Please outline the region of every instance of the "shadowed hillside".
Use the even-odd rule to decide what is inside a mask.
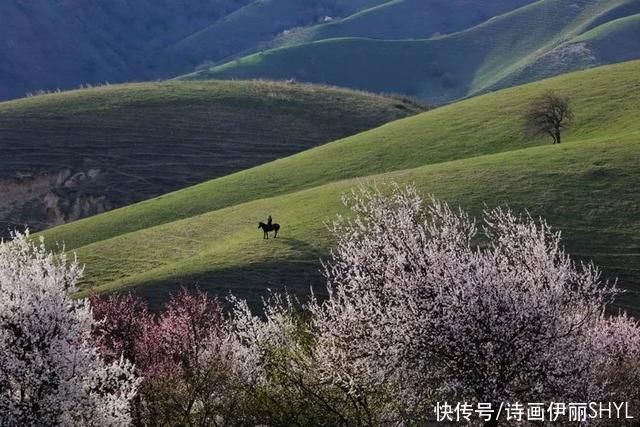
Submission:
[[[81,84],[146,80],[155,77],[163,77],[169,74],[155,66],[156,58],[168,44],[177,39],[181,39],[247,4],[251,0],[216,0],[205,2],[162,0],[113,0],[109,1],[93,0],[3,0],[0,4],[0,56],[0,99],[17,98],[41,89],[74,88]]]
[[[23,100],[0,103],[0,186],[0,224],[3,233],[7,226],[29,225],[33,229],[41,229],[112,209],[276,159],[422,111],[422,107],[407,101],[328,87],[253,81],[255,82],[153,83],[104,87],[35,97]]]
[[[583,260],[593,260],[604,269],[608,277],[619,276],[621,285],[631,291],[619,303],[628,308],[638,307],[640,249],[640,172],[636,161],[640,153],[640,62],[632,62],[568,75],[467,100],[412,117],[286,158],[116,211],[52,229],[44,234],[50,242],[65,242],[88,265],[86,285],[104,292],[132,288],[158,303],[178,284],[198,284],[223,294],[230,289],[244,297],[255,298],[268,286],[279,289],[285,286],[305,295],[309,285],[319,283],[319,258],[326,255],[331,245],[323,222],[341,211],[340,196],[362,180],[415,182],[421,190],[480,214],[483,208],[505,205],[546,217],[552,225],[562,230],[569,251]],[[551,146],[546,139],[525,140],[521,133],[521,115],[529,100],[551,88],[571,97],[577,121],[560,146]],[[281,239],[264,241],[256,225],[270,214],[282,225]]]
[[[28,0],[7,0],[0,3],[0,56],[0,99],[16,98],[43,90],[70,89],[85,84],[115,83],[167,78],[225,62],[271,46],[343,36],[355,36],[393,39],[430,37],[437,33],[448,34],[469,28],[495,16],[517,8],[534,0],[362,0],[186,0],[182,1],[164,0]]]
[[[271,40],[283,31],[293,27],[317,24],[324,16],[347,16],[361,9],[382,3],[387,0],[319,0],[315,1],[269,0],[108,0],[3,0],[0,4],[0,89],[0,99],[15,98],[40,90],[71,89],[83,84],[110,83],[165,78],[192,71],[194,67],[208,61],[218,61],[248,51],[256,51],[261,44]]]

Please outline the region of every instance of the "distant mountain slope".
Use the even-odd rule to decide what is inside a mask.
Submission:
[[[282,35],[272,43],[276,47],[310,42],[324,39],[350,37],[397,40],[404,39],[426,39],[434,36],[458,32],[480,24],[493,17],[532,3],[537,0],[494,0],[488,1],[466,0],[393,0],[378,6],[363,10],[346,18],[333,20],[329,22],[288,32]]]
[[[130,80],[142,80],[170,75],[154,67],[155,58],[169,42],[183,38],[245,5],[251,0],[176,1],[172,0],[2,0],[0,6],[0,99],[22,97],[27,92],[34,92],[40,89],[73,88],[85,83],[120,82]]]
[[[391,0],[326,0],[315,2],[296,0],[265,0],[255,1],[214,23],[168,47],[166,56],[168,67],[171,61],[195,67],[207,61],[216,61],[248,51],[256,51],[264,44],[269,42],[283,32],[293,28],[312,25],[328,16],[347,16],[361,9],[384,3]]]
[[[620,304],[640,312],[640,206],[640,170],[637,164],[640,147],[640,61],[636,61],[567,75],[482,96],[443,107],[289,157],[112,212],[52,229],[43,234],[51,244],[57,241],[78,252],[81,261],[88,265],[86,286],[102,291],[133,289],[157,303],[178,284],[203,286],[222,295],[231,291],[254,300],[268,287],[280,289],[284,286],[303,295],[318,281],[319,257],[326,256],[330,242],[323,222],[341,211],[339,195],[357,184],[360,179],[413,181],[424,191],[479,213],[484,208],[506,204],[542,216],[561,229],[571,253],[585,259],[591,259],[604,268],[608,277],[619,275],[622,286],[631,291]],[[551,88],[571,97],[576,117],[575,125],[566,135],[565,144],[553,146],[545,139],[526,141],[521,134],[521,115],[530,99]],[[270,213],[283,226],[280,238],[263,242],[255,224]]]
[[[4,233],[8,225],[19,226],[27,223],[33,229],[41,229],[129,204],[276,159],[422,111],[421,107],[406,101],[346,90],[311,85],[237,81],[233,82],[179,82],[120,85],[53,94],[0,104],[0,234]]]
[[[134,81],[164,78],[191,71],[193,67],[206,61],[217,61],[248,50],[255,51],[259,45],[274,38],[283,31],[294,26],[315,24],[326,15],[347,16],[359,10],[388,0],[179,0],[2,0],[0,6],[0,99],[23,97],[27,91],[76,88],[80,84],[91,83]]]
[[[568,41],[539,57],[501,82],[501,86],[511,86],[536,79],[553,76],[574,70],[587,68],[600,65],[627,61],[640,58],[640,13],[614,20],[598,26]]]
[[[577,61],[564,62],[550,54],[576,38],[599,28],[599,39],[619,40],[622,26],[613,24],[614,20],[640,13],[640,0],[541,0],[490,20],[471,29],[443,37],[413,41],[395,41],[349,38],[325,40],[266,51],[183,77],[187,79],[267,77],[278,79],[293,78],[302,81],[321,82],[380,92],[398,92],[418,97],[429,102],[442,103],[479,93],[530,81],[568,71],[614,62],[619,58],[638,58],[640,40],[630,40],[625,43],[594,43],[590,45],[591,53]],[[634,37],[635,32],[627,32],[630,36]]]
[[[448,34],[468,28],[496,15],[534,1],[530,0],[337,0],[112,0],[5,0],[0,3],[0,75],[0,99],[23,97],[28,92],[74,88],[82,84],[112,83],[173,77],[212,64],[218,64],[271,46],[345,35],[397,39],[430,37],[435,33]]]

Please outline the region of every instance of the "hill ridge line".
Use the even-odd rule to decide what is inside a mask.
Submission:
[[[235,209],[241,206],[263,201],[312,192],[325,187],[353,182],[355,188],[358,184],[376,181],[385,182],[384,176],[406,174],[424,169],[453,166],[467,162],[502,157],[529,151],[533,153],[558,149],[556,145],[535,145],[526,147],[512,149],[494,153],[481,154],[473,156],[426,164],[414,167],[383,172],[370,175],[339,179],[327,182],[266,197],[257,198],[231,205],[181,218],[142,229],[134,230],[102,240],[97,241],[68,251],[72,253],[78,249],[88,248],[94,245],[125,237],[142,231],[158,229],[166,226],[175,225],[195,219],[205,217],[214,213]],[[609,137],[599,137],[581,140],[570,140],[562,143],[562,147],[571,147],[575,145],[589,144],[594,145],[605,141],[613,144],[619,139],[626,139],[636,135],[640,136],[640,131],[632,131]]]

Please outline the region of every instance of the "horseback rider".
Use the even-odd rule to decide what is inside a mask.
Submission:
[[[268,233],[273,231],[274,233],[275,231],[274,238],[277,238],[279,230],[280,230],[280,225],[276,223],[273,223],[272,218],[269,214],[267,224],[260,222],[257,227],[263,229],[263,237],[268,240]]]

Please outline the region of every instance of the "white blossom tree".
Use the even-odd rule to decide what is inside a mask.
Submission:
[[[253,399],[249,406],[256,422],[271,425],[382,425],[388,421],[387,415],[395,412],[387,404],[384,388],[370,389],[359,395],[352,393],[348,388],[327,378],[325,372],[332,367],[324,365],[325,360],[319,357],[325,349],[318,346],[318,335],[308,317],[309,313],[293,298],[276,294],[264,301],[262,316],[253,315],[245,301],[234,299],[234,316],[231,323],[237,339],[235,353],[237,371]]]
[[[95,325],[89,304],[86,300],[74,300],[70,298],[83,272],[76,261],[68,262],[63,254],[49,254],[42,241],[32,244],[28,233],[14,235],[13,240],[0,243],[0,425],[127,425],[130,421],[130,402],[135,395],[138,382],[133,372],[133,366],[122,358],[110,364],[105,363],[100,355],[91,335]]]
[[[620,315],[607,318],[600,318],[590,330],[590,349],[593,356],[591,370],[588,376],[589,394],[592,401],[611,402],[627,402],[632,416],[637,420],[640,416],[640,328],[638,322],[627,315]]]
[[[498,209],[485,213],[483,233],[464,212],[455,212],[445,204],[434,200],[427,208],[415,188],[394,186],[389,196],[375,188],[360,188],[344,200],[353,212],[349,218],[340,218],[331,226],[337,245],[325,268],[329,297],[325,302],[310,304],[312,329],[317,333],[316,356],[323,381],[334,383],[360,399],[384,387],[393,389],[397,411],[403,419],[423,419],[431,411],[434,399],[492,403],[514,401],[568,401],[598,396],[620,389],[611,385],[638,381],[638,359],[621,357],[623,347],[637,348],[640,343],[637,326],[628,321],[604,319],[604,307],[618,291],[603,281],[594,266],[574,264],[561,247],[559,233],[554,233],[545,222],[515,216],[508,210]],[[603,378],[603,367],[610,367],[616,355],[619,365],[631,365],[623,373],[611,368]],[[613,372],[625,379],[612,380]]]

